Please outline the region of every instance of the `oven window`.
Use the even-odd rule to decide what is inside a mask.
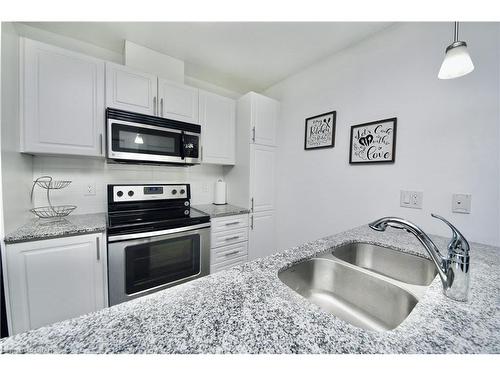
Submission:
[[[200,272],[200,235],[187,235],[185,236],[129,246],[125,248],[125,281],[126,293],[131,294],[172,282],[191,276],[196,275]]]
[[[148,154],[166,155],[173,156],[180,156],[181,134],[167,131],[150,129],[113,123],[112,126],[112,149],[116,152],[124,152]]]

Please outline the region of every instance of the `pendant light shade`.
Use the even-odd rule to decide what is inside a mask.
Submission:
[[[458,22],[455,22],[454,38],[454,42],[447,47],[444,60],[439,71],[438,76],[439,79],[450,79],[460,77],[466,75],[475,69],[467,49],[467,44],[463,41],[458,41]]]

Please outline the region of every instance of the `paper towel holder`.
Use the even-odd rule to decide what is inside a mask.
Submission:
[[[214,199],[213,204],[216,205],[223,205],[227,204],[226,197],[226,184],[221,177],[215,182],[214,191]]]

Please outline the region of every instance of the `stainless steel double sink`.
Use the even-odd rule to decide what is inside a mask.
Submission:
[[[428,259],[383,247],[365,243],[350,243],[333,249],[331,252],[301,262],[279,272],[278,276],[281,281],[293,290],[314,304],[343,320],[367,330],[382,331],[392,330],[401,324],[411,312],[437,274],[434,264]]]

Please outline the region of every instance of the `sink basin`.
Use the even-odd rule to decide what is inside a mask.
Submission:
[[[419,300],[413,294],[394,284],[363,270],[342,263],[334,260],[319,258],[314,258],[302,262],[282,271],[278,275],[279,279],[290,288],[321,308],[354,325],[366,329],[376,331],[384,331],[396,328],[410,313]]]
[[[434,264],[431,260],[376,245],[364,243],[352,243],[333,249],[333,256],[341,260],[354,265],[403,282],[411,284],[428,286],[433,280],[438,273]]]

